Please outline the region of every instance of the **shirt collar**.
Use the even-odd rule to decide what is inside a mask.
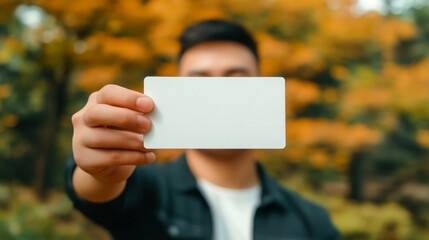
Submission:
[[[261,189],[261,206],[275,205],[285,210],[287,209],[286,200],[283,196],[282,191],[282,187],[273,179],[266,173],[263,167],[260,163],[256,163],[257,165],[257,171],[260,179]],[[186,192],[193,191],[198,191],[198,186],[197,181],[195,177],[192,173],[187,163],[186,155],[184,154],[174,163],[176,166],[175,171],[171,171],[174,180],[172,184],[174,188],[180,191]]]

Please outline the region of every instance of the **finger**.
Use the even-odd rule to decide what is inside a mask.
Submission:
[[[91,106],[95,105],[96,103],[96,98],[97,92],[95,92],[91,94],[90,95],[87,102],[84,107],[72,115],[71,120],[74,127],[78,126],[81,122],[82,117],[85,111]]]
[[[90,127],[98,127],[105,126],[127,130],[132,131],[138,133],[143,133],[149,131],[152,125],[150,119],[140,113],[134,111],[129,109],[112,106],[104,104],[97,104],[89,107],[87,111],[83,113],[83,120],[86,125]]]
[[[142,166],[150,164],[154,162],[156,158],[154,152],[146,152],[126,150],[112,149],[90,149],[86,148],[85,151],[81,151],[82,155],[86,161],[77,161],[77,163],[82,169],[91,171],[91,169],[101,169],[107,167],[116,166],[133,165],[138,166]],[[75,158],[78,159],[84,159],[82,158]]]
[[[106,85],[101,89],[97,93],[97,98],[96,96],[97,103],[110,105],[118,107],[126,108],[131,109],[138,112],[147,113],[153,110],[154,104],[152,99],[148,96],[141,93],[115,85]]]
[[[81,142],[83,146],[90,148],[112,149],[131,150],[140,151],[144,152],[148,152],[143,145],[143,135],[137,133],[121,130],[106,128],[88,128],[82,138]]]
[[[106,167],[117,166],[132,165],[136,166],[140,165],[142,166],[147,165],[153,163],[156,159],[156,155],[152,152],[145,152],[125,150],[111,149],[91,149],[88,148],[84,149],[74,156],[76,161],[77,165],[86,171],[91,170],[102,169]]]

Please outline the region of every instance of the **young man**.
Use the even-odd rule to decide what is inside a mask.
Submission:
[[[67,170],[67,191],[76,208],[89,218],[109,230],[115,239],[213,239],[217,240],[284,239],[298,240],[303,239],[332,240],[339,239],[339,234],[332,224],[328,215],[324,209],[303,199],[294,193],[282,187],[265,173],[262,167],[255,160],[253,150],[206,150],[200,149],[186,150],[184,155],[176,162],[164,165],[150,164],[155,161],[155,154],[143,148],[142,140],[145,133],[150,131],[151,123],[145,114],[154,109],[154,103],[150,97],[118,86],[108,85],[91,95],[85,107],[74,115],[72,119],[74,129],[73,144],[74,161],[70,161]],[[181,50],[179,54],[178,67],[180,76],[258,76],[259,60],[256,44],[248,32],[240,26],[226,21],[215,20],[202,22],[192,26],[185,31],[180,38]]]

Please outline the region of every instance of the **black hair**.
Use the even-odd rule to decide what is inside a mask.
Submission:
[[[178,57],[178,62],[180,61],[184,53],[189,49],[199,44],[207,42],[223,41],[227,41],[237,43],[242,45],[246,47],[251,51],[255,58],[257,63],[259,60],[259,55],[257,49],[257,45],[254,39],[248,31],[242,26],[238,24],[229,21],[223,20],[205,20],[207,21],[200,22],[190,26],[182,33],[179,39],[180,43],[180,51]]]

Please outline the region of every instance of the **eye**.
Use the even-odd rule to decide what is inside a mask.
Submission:
[[[250,76],[246,73],[242,72],[233,72],[235,73],[231,73],[226,76],[230,77],[243,77]]]
[[[193,72],[191,73],[187,76],[192,77],[208,77],[211,75],[205,72]]]
[[[243,68],[235,68],[237,69],[232,69],[226,72],[224,76],[233,77],[244,77],[249,76],[249,71],[248,73],[247,69]]]

